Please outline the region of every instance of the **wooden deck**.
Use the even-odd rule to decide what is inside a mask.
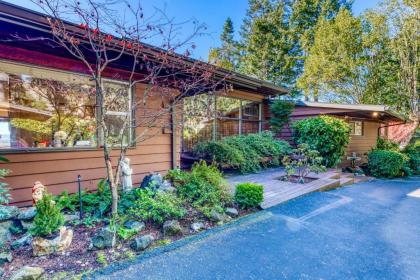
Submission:
[[[279,204],[314,191],[331,189],[346,185],[352,184],[354,180],[353,176],[346,175],[341,177],[341,173],[335,170],[330,170],[326,172],[318,174],[310,174],[309,177],[318,178],[314,181],[304,184],[300,184],[281,181],[278,178],[286,173],[280,167],[276,169],[269,169],[256,174],[229,176],[227,178],[233,191],[236,184],[243,182],[250,182],[262,184],[264,185],[264,200],[261,206],[264,209],[272,207]]]

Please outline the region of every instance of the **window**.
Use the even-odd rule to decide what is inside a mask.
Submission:
[[[351,130],[350,134],[353,135],[358,136],[362,136],[363,134],[363,122],[361,121],[351,121],[349,122],[351,129]]]
[[[225,96],[215,96],[206,94],[202,94],[191,97],[184,98],[183,142],[182,148],[184,152],[188,152],[192,150],[194,146],[198,143],[215,139],[219,140],[224,137],[241,134],[257,133],[261,131],[261,103],[253,101],[243,100],[236,98]]]
[[[62,72],[6,63],[0,63],[0,149],[41,149],[97,147],[98,143],[96,130],[95,95],[95,88],[92,82],[85,76]],[[105,102],[108,107],[106,117],[107,126],[111,135],[116,133],[121,126],[121,122],[126,120],[131,121],[129,89],[124,85],[106,81],[104,86],[105,90]],[[127,132],[124,142],[128,143],[131,132]]]
[[[126,145],[130,144],[131,134],[131,105],[130,90],[127,84],[114,82],[105,82],[103,87],[105,94],[105,121],[108,132],[108,136],[106,138],[109,144],[113,146]],[[122,134],[122,138],[118,137]]]

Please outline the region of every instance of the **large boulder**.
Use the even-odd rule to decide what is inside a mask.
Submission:
[[[0,265],[2,265],[7,262],[11,262],[13,259],[13,257],[11,253],[9,252],[4,252],[0,253]]]
[[[137,230],[135,231],[139,232],[145,229],[145,224],[146,223],[137,221],[131,220],[124,222],[124,227],[131,230]]]
[[[26,245],[30,245],[31,244],[33,239],[31,234],[27,234],[22,237],[16,240],[11,243],[11,249],[14,250]]]
[[[148,188],[154,191],[157,191],[172,192],[176,190],[167,180],[163,180],[163,179],[162,175],[158,173],[156,173],[145,176],[140,186],[140,188]]]
[[[171,236],[180,234],[182,231],[182,229],[180,223],[176,220],[167,220],[169,221],[165,221],[163,225],[163,232],[165,236]]]
[[[13,222],[9,220],[10,221],[6,221],[0,222],[0,247],[4,247],[7,242],[11,240],[11,235],[9,229],[13,224]]]
[[[147,235],[140,236],[134,239],[131,244],[131,248],[135,251],[139,251],[144,250],[151,245],[154,240],[154,238],[151,234],[147,234]]]
[[[21,220],[25,220],[26,221],[31,220],[35,217],[36,213],[36,208],[34,207],[29,207],[27,208],[23,208],[19,210],[19,214],[17,215],[17,219]]]
[[[237,209],[235,208],[226,208],[225,211],[225,213],[229,216],[233,218],[234,217],[238,216],[238,214],[239,214]]]
[[[19,213],[19,209],[15,206],[10,206],[0,205],[0,221],[4,221],[12,219],[17,217]]]
[[[44,269],[40,267],[36,267],[24,266],[24,267],[17,271],[10,279],[11,280],[35,280],[40,279],[40,278],[44,272]]]
[[[65,228],[64,226],[60,228],[59,235],[53,239],[49,239],[41,237],[34,237],[32,241],[33,255],[36,256],[40,256],[47,255],[58,252],[62,252],[66,250],[70,245],[72,241],[73,235],[73,230]]]
[[[107,248],[111,248],[115,246],[116,242],[116,233],[108,227],[104,227],[106,228],[102,228],[95,233],[95,234],[91,239],[91,243],[92,249],[97,249],[101,250]]]
[[[67,224],[71,223],[80,219],[80,216],[75,214],[65,214],[64,217],[64,223]]]
[[[214,222],[221,222],[225,221],[225,215],[224,215],[213,209],[212,209],[210,213],[210,219]]]

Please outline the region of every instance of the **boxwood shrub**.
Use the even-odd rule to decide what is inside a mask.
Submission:
[[[403,170],[408,160],[407,156],[399,152],[386,150],[374,150],[368,153],[368,167],[370,174],[376,177],[382,177],[391,178],[398,177],[404,175]]]
[[[260,170],[263,167],[272,166],[276,166],[280,164],[280,158],[290,152],[290,145],[284,141],[275,139],[272,133],[267,131],[261,133],[226,137],[219,141],[214,141],[204,142],[197,145],[194,150],[194,154],[201,158],[214,161],[218,164],[223,167],[238,169],[243,173],[255,172]]]
[[[263,185],[259,184],[251,183],[247,182],[245,183],[241,183],[236,185],[236,189],[234,198],[236,203],[238,204],[240,208],[245,209],[258,207],[263,200]]]
[[[294,132],[294,139],[297,144],[307,143],[311,149],[318,151],[324,160],[323,164],[327,167],[333,167],[340,163],[346,151],[346,146],[349,142],[351,129],[348,123],[343,120],[329,116],[318,116],[297,121],[292,125]]]

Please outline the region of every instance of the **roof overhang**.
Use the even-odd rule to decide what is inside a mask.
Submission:
[[[405,118],[394,112],[387,107],[383,105],[356,104],[341,104],[327,103],[317,102],[299,101],[294,105],[301,107],[322,108],[331,109],[335,109],[330,113],[323,113],[326,114],[332,114],[341,116],[345,116],[354,118],[374,120],[385,122],[404,122],[407,120]]]
[[[0,31],[0,37],[4,39],[7,36],[14,30],[31,35],[35,37],[46,36],[52,36],[51,30],[44,14],[18,6],[0,0],[0,23],[3,27]],[[229,71],[223,68],[217,67],[216,72],[216,78],[221,78],[225,77],[226,81],[232,85],[234,89],[257,93],[265,96],[268,98],[272,96],[288,94],[288,89],[280,86],[235,72]],[[74,59],[65,49],[56,47],[54,48],[46,42],[38,41],[32,41],[28,42],[12,42],[7,45],[26,49],[35,50],[44,53]],[[153,46],[143,43],[142,44],[150,54],[161,52],[163,50]],[[124,65],[124,59],[110,66],[119,69],[131,69],[130,65]],[[82,31],[78,25],[70,22],[65,22],[70,30],[81,33]],[[186,62],[195,63],[197,60],[178,54],[173,54],[176,59],[182,58]]]

